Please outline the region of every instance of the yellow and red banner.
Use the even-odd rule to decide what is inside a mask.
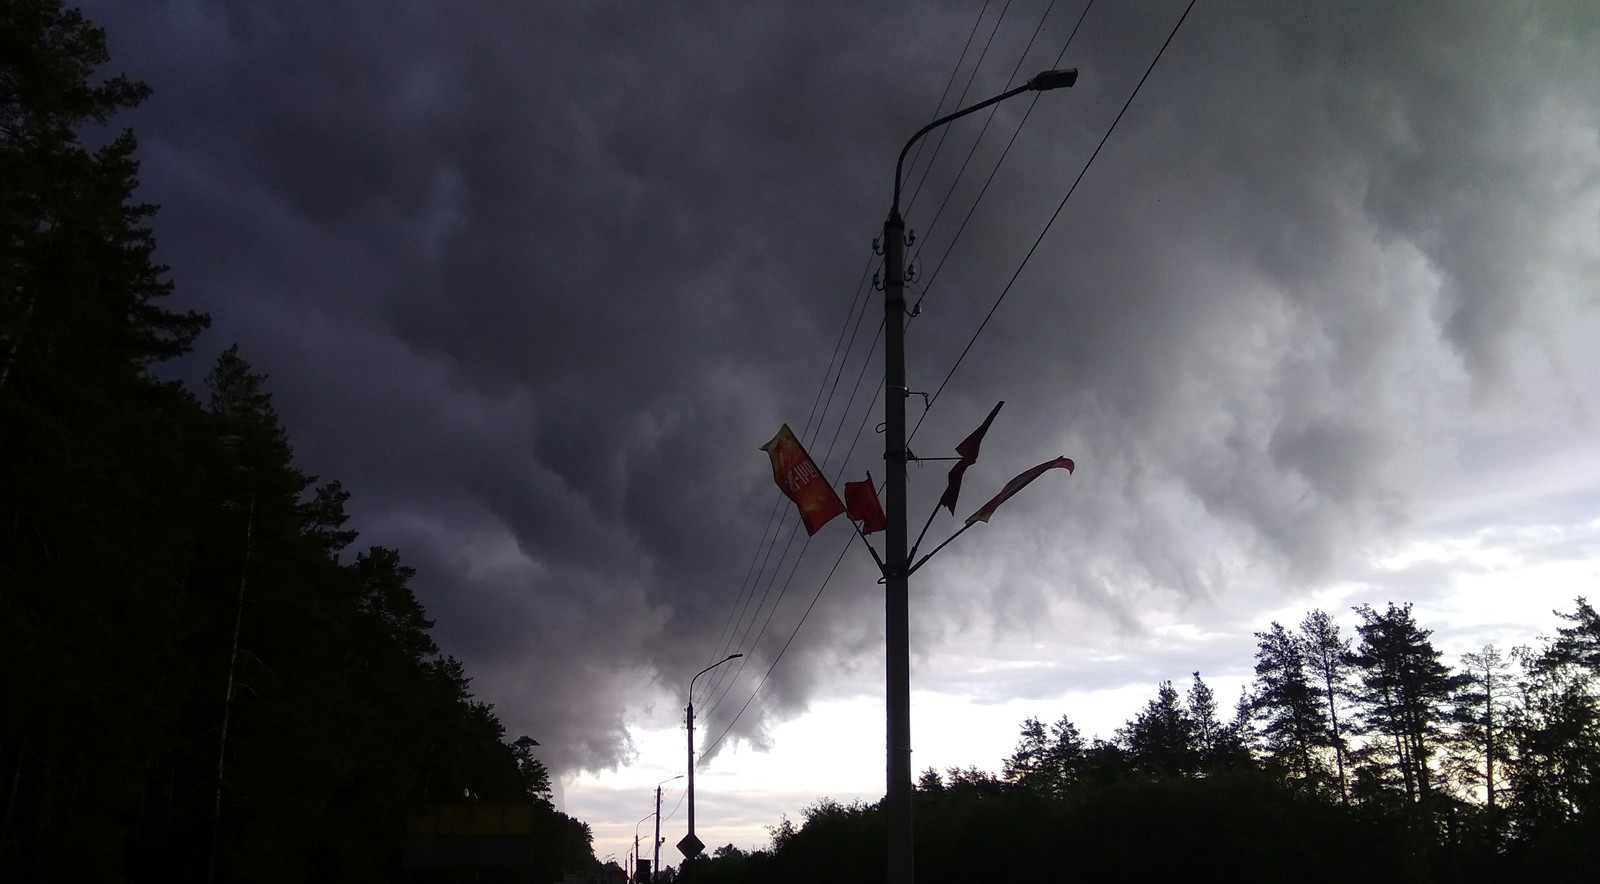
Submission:
[[[813,535],[831,519],[845,512],[845,506],[790,428],[785,423],[774,438],[760,448],[770,456],[774,479],[779,488],[798,507],[808,535]]]

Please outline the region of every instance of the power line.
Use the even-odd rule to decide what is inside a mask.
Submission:
[[[974,65],[961,94],[953,106],[958,108],[963,106],[966,97],[1010,5],[1010,0],[1007,0],[1000,13],[990,34],[982,52]],[[927,165],[923,169],[922,174],[916,185],[912,190],[905,206],[905,212],[909,215],[922,186],[948,135],[949,129],[942,130]]]
[[[831,579],[843,557],[844,551],[841,551],[840,557],[836,561],[833,567],[826,578],[803,615],[776,658],[745,703],[729,725],[712,745],[713,747],[719,743],[731,730],[734,725],[748,707],[772,673],[796,635],[818,600],[822,591]],[[798,570],[800,563],[809,544],[809,537],[807,544],[802,547],[801,554],[796,560],[794,565],[790,570],[789,575],[767,615],[766,619],[757,634],[754,643],[748,647],[752,648],[759,644],[776,612],[794,577]],[[772,587],[776,582],[778,572],[782,570],[782,562],[787,559],[789,550],[795,536],[794,530],[792,528],[789,541],[785,546],[785,551],[780,557],[778,566],[773,572],[772,576],[769,580],[767,590],[763,594],[761,602],[757,604],[756,612],[752,617],[750,625],[745,628],[743,635],[739,644],[743,646],[743,638],[748,637],[750,628],[753,627],[755,618],[760,617],[760,612],[765,605],[765,601],[770,592]],[[833,384],[828,396],[828,404],[823,406],[822,413],[822,418],[818,421],[817,430],[820,432],[823,423],[825,423],[827,413],[831,407],[831,403],[837,391],[850,352],[852,351],[856,333],[852,333],[850,337],[850,343],[845,349],[845,355],[844,359],[838,361],[838,372],[834,376]],[[957,101],[958,106],[963,99],[975,78],[976,73],[988,51],[990,47],[1009,6],[1009,0],[1007,0],[1006,6],[1002,8],[999,18],[997,18],[995,25],[991,32],[983,50],[974,66],[974,68],[968,79],[961,96]],[[733,685],[737,680],[748,657],[740,660],[737,670],[733,672],[730,676],[726,678],[726,687],[713,703],[709,710],[706,714],[708,719],[714,713],[716,709],[731,690]],[[1012,78],[1014,79],[1017,71],[1025,60],[1027,54],[1054,5],[1055,0],[1051,0],[1050,7],[1047,7],[1046,11],[1028,44],[1024,49],[1022,55],[1019,59],[1017,66],[1012,73]],[[842,419],[845,415],[841,414],[841,426],[837,427],[834,435],[830,442],[828,451],[824,456],[823,461],[825,465],[830,457],[834,446],[838,438],[838,430],[842,429]],[[882,325],[880,324],[878,336],[875,337],[872,347],[869,348],[867,357],[863,362],[862,375],[864,375],[865,369],[870,362],[871,353],[875,351],[878,338],[881,337],[882,329]],[[962,57],[964,58],[968,47],[969,47],[977,28],[981,22],[984,13],[980,12],[979,18],[974,24],[972,34],[969,34],[967,47],[964,47]],[[858,429],[855,440],[859,440],[860,433],[871,413],[870,408],[876,403],[877,395],[875,395],[872,401],[869,405],[867,415],[863,417],[863,421]],[[961,169],[957,174],[957,181],[964,171],[976,149],[977,142],[975,142],[966,159],[963,163]],[[952,72],[950,80],[947,84],[944,95],[948,95],[949,90],[956,74],[960,67],[960,60],[959,58],[956,67]],[[978,198],[980,200],[986,191],[994,176],[993,170],[980,191]],[[951,187],[951,191],[948,191],[938,211],[935,215],[935,222],[943,209],[950,196],[950,192],[954,190],[954,182]],[[714,680],[708,689],[707,696],[713,696],[718,686],[718,681]],[[926,177],[933,161],[931,156],[929,166],[924,168],[923,175],[918,184],[918,190],[920,190],[921,183]],[[860,384],[860,377],[858,376],[856,387],[852,392],[847,402],[854,402],[856,392]],[[1001,162],[1009,151],[1011,144],[1015,142],[1016,134],[1014,133],[1011,140],[1008,144],[1005,152],[1002,153]],[[866,313],[863,307],[860,315],[854,324],[858,331],[862,319]],[[855,313],[855,300],[853,299],[850,311],[847,315],[846,322],[846,326],[850,325],[849,318],[850,313]],[[770,558],[770,551],[776,547],[776,536],[773,536],[771,545],[768,549],[767,557]],[[855,441],[853,441],[848,452],[847,450],[844,460],[847,462],[850,454],[853,450],[855,446]],[[830,362],[828,374],[834,374],[834,360],[830,358]],[[1072,33],[1068,39],[1067,44],[1070,45],[1072,37],[1079,30],[1076,24]],[[762,567],[756,572],[758,576],[756,582],[759,583],[759,574],[765,571],[765,566],[763,562]],[[1084,15],[1086,15],[1088,7],[1086,6],[1083,15],[1080,16],[1077,24],[1081,25]],[[754,597],[754,584],[751,584],[749,597]],[[956,238],[959,238],[961,230],[958,230],[956,237],[952,239],[951,247],[953,247]],[[743,622],[743,615],[741,614],[737,617],[737,622]],[[825,374],[823,385],[827,386],[827,374]],[[933,157],[936,157],[938,152],[938,146],[936,146]],[[912,163],[914,167],[917,158],[913,155]],[[969,210],[967,218],[969,220],[973,211]],[[837,355],[839,346],[836,342],[835,353]],[[939,107],[943,107],[943,96],[941,98]],[[807,426],[809,427],[812,419],[808,417]],[[948,247],[944,256],[947,258],[949,253]],[[781,508],[781,498],[776,505]],[[745,603],[746,609],[748,606],[748,598],[746,598]],[[737,602],[732,608],[737,609],[739,606]],[[1066,51],[1065,45],[1062,51],[1063,57]],[[983,132],[979,132],[979,140],[981,140]],[[938,145],[942,146],[943,141],[943,136]],[[847,403],[845,412],[849,412],[849,407]],[[718,672],[718,678],[720,681],[722,673]],[[966,224],[965,219],[961,229],[965,228]],[[1025,124],[1027,118],[1025,114],[1023,121]],[[939,391],[942,391],[944,385],[942,383]],[[813,406],[813,413],[815,413],[815,400]],[[945,260],[941,259],[940,268]],[[988,3],[986,2],[984,11],[986,11]],[[878,395],[881,395],[881,386],[880,386]],[[739,632],[736,626],[733,632]],[[915,191],[912,197],[913,202],[915,198]],[[922,144],[918,144],[919,152]],[[971,344],[969,341],[968,348],[970,350]],[[948,382],[949,377],[947,374],[946,383]],[[923,416],[925,419],[926,411],[925,409]],[[920,427],[921,420],[919,419],[918,426]],[[980,325],[979,333],[983,329]],[[848,550],[848,543],[844,549]],[[1061,59],[1058,55],[1058,64]],[[937,117],[937,108],[934,116]],[[1029,257],[1032,254],[1032,250],[1030,250]],[[843,336],[843,331],[841,331],[841,339]],[[992,111],[990,117],[992,119],[993,113]],[[987,120],[984,127],[987,128]],[[997,162],[996,170],[999,168]],[[1001,297],[1004,298],[1004,291]],[[1090,5],[1092,5],[1092,0],[1090,0]],[[821,392],[819,389],[819,399]],[[759,548],[757,556],[759,558]],[[730,666],[730,670],[735,669]],[[1019,123],[1019,132],[1021,127]],[[1027,259],[1025,257],[1024,265]],[[955,371],[953,368],[951,374]],[[937,392],[934,397],[937,398]],[[765,538],[765,532],[762,536]],[[762,544],[765,545],[765,539]],[[1057,213],[1061,210],[1058,208]],[[1053,223],[1054,217],[1051,218]],[[869,260],[869,268],[871,263]],[[1009,283],[1007,288],[1009,291]]]
[[[798,534],[800,524],[797,520],[792,526],[782,554],[768,581],[760,602],[739,640],[737,647],[749,649],[751,645],[746,642],[773,588],[777,583],[777,578]],[[707,696],[714,697],[712,704],[703,715],[709,717],[736,682],[749,658],[748,654],[726,669],[731,671],[724,681],[721,695],[716,695],[714,691],[708,691]],[[790,571],[790,581],[803,558],[810,540],[809,535]],[[767,614],[767,623],[771,619],[788,585],[787,580],[782,591]],[[766,628],[764,622],[762,629],[763,634]]]
[[[969,208],[955,234],[945,248],[939,263],[924,285],[912,312],[913,316],[951,254],[1016,141],[1025,127],[1033,109],[1041,97],[1041,93],[1034,93],[1018,124]],[[1094,1],[1090,0],[1085,6],[1052,66],[1058,69],[1072,42]],[[924,246],[919,247],[909,260],[916,261],[924,250],[927,239],[955,188],[956,181],[951,186],[933,219],[924,230]],[[967,166],[990,123],[999,109],[997,105],[991,109],[980,133],[956,177],[957,182]],[[1035,39],[1042,29],[1055,2],[1051,0],[1051,5],[1047,10],[1034,34]],[[1012,73],[1011,83],[1015,81],[1017,72],[1026,58],[1026,49]],[[1034,39],[1030,39],[1028,46],[1032,45]]]
[[[760,681],[737,713],[717,739],[703,750],[702,755],[709,754],[728,735],[764,685],[784,655],[827,586],[845,554],[849,550],[851,538],[846,538],[846,542],[841,548],[833,567],[818,589],[799,622]]]
[[[663,823],[672,819],[680,808],[684,799],[687,794],[686,790],[680,792],[677,803],[674,806],[672,811],[661,819]]]
[[[729,652],[729,642],[742,619],[742,612],[735,620],[735,611],[741,611],[741,602],[747,610],[749,598],[754,595],[754,587],[759,581],[766,559],[762,559],[762,549],[766,549],[768,559],[772,548],[776,545],[776,533],[772,533],[770,545],[767,538],[782,507],[784,496],[778,492],[768,519],[752,558],[739,592],[730,608],[729,615],[716,643],[717,651],[712,655],[713,659],[719,659]],[[834,367],[837,361],[838,367],[834,385],[835,391],[855,339],[856,331],[851,331],[849,339],[850,343],[844,350],[844,356],[840,358],[840,348],[845,340],[845,333],[852,328],[851,317],[857,313],[856,303],[869,304],[871,299],[862,297],[867,277],[877,257],[870,253],[839,334],[827,369],[821,382],[801,434],[809,432],[828,381],[828,374],[835,374]],[[834,392],[830,391],[826,402],[822,406],[822,418],[817,420],[819,430],[832,401]],[[718,672],[708,684],[707,697],[715,691],[715,684],[720,683],[722,672]],[[862,319],[857,316],[854,326],[858,331]],[[761,568],[756,568],[757,560],[761,560]],[[866,313],[864,305],[860,313]]]
[[[974,38],[992,0],[986,0],[973,24],[966,42],[951,72],[943,91],[930,120],[936,119],[940,116],[946,99]],[[920,141],[911,157],[907,167],[908,171],[914,169],[919,158],[923,145]]]
[[[975,154],[999,108],[996,104],[989,112],[984,121],[966,156],[963,160],[932,219],[923,229],[923,242],[926,243],[928,237],[936,225],[958,184]],[[1055,5],[1056,0],[1050,0],[1035,30],[1022,51],[1007,81],[1008,86],[1016,81],[1017,75],[1023,65],[1032,46],[1043,29],[1046,22]],[[917,251],[911,255],[907,263],[912,263],[921,253],[923,247],[918,247]],[[1034,93],[1033,98],[1033,103],[1037,103],[1040,93]],[[983,194],[981,191],[977,199],[981,200]],[[1023,119],[1024,124],[1026,121],[1026,114]],[[1059,59],[1055,66],[1059,66]],[[991,181],[994,174],[990,174]],[[1066,51],[1063,47],[1063,56]],[[1021,129],[1020,123],[1017,130]],[[1031,111],[1032,102],[1029,107]],[[1004,153],[1001,158],[1003,162]],[[998,170],[998,161],[996,167]]]
[[[724,731],[711,745],[712,749],[728,734],[774,670],[816,604],[822,592],[831,580],[848,548],[848,542],[822,583],[812,600],[757,686]],[[846,460],[857,444],[877,402],[883,391],[883,385],[880,383],[865,412],[846,454]]]
[[[1190,0],[1189,4],[1106,132],[1041,232],[967,344],[929,401],[929,408],[935,402],[1003,301],[1081,181],[1168,47],[1192,8],[1196,0]],[[925,419],[928,409],[925,409],[922,416],[907,438],[908,443]]]
[[[850,536],[841,550],[827,576],[825,577],[799,621],[762,678],[743,705],[717,739],[706,748],[702,754],[709,754],[729,733],[757,695],[779,663],[830,582],[854,538]],[[859,439],[878,397],[875,394],[851,444],[851,450]]]
[[[809,546],[809,537],[808,537],[785,582],[755,638],[749,645],[740,645],[753,651],[759,644],[789,587]],[[849,402],[854,402],[867,369],[871,364],[871,356],[876,350],[877,343],[881,338],[884,326],[881,320],[873,343],[868,349],[867,354],[850,395]],[[733,687],[750,657],[741,659],[735,666],[736,671],[730,674],[726,683],[726,689],[716,699],[706,714],[708,720]],[[842,429],[844,420],[848,412],[848,405],[845,412],[841,413],[839,425],[824,454],[822,463],[826,466],[830,459],[838,439],[838,433]],[[859,440],[861,429],[860,427],[844,455],[840,466],[846,465]],[[881,393],[881,386],[869,403],[861,424],[862,428],[870,416],[872,407]],[[797,533],[799,525],[797,522],[791,530],[791,544]],[[781,557],[779,567],[772,572],[774,583],[783,560]],[[757,617],[762,606],[758,605]],[[787,546],[783,557],[787,558]],[[748,628],[745,633],[746,638],[749,633]],[[772,584],[769,582],[769,593]],[[754,625],[754,617],[750,623]],[[764,593],[763,605],[766,597]]]
[[[730,607],[728,616],[714,646],[718,649],[712,656],[713,660],[722,658],[731,648],[733,635],[739,633],[739,624],[743,623],[744,611],[748,610],[749,600],[754,597],[755,586],[760,583],[760,574],[764,572],[766,562],[770,560],[771,551],[776,547],[777,535],[771,532],[772,525],[782,507],[783,497],[780,493],[775,500],[773,509],[769,514],[768,525],[763,531],[743,581],[739,593]],[[817,414],[817,404],[822,398],[822,391],[828,388],[828,375],[834,373],[834,384],[822,409],[822,418],[818,420],[817,427],[819,432],[829,409],[854,343],[855,331],[850,333],[850,344],[845,347],[844,358],[839,358],[840,342],[844,340],[845,330],[851,328],[850,318],[856,311],[856,303],[858,299],[869,303],[871,299],[862,299],[863,285],[874,261],[870,256],[867,265],[863,272],[862,279],[858,283],[856,295],[846,313],[845,321],[835,345],[834,352],[820,385],[812,406],[812,410],[802,430],[802,438],[805,438],[811,428],[812,420]],[[974,21],[963,49],[952,69],[932,117],[937,118],[958,74],[990,4],[991,0],[985,0],[985,4]],[[727,670],[718,670],[708,682],[704,696],[713,696],[727,678]],[[854,325],[858,331],[865,312],[864,305]],[[762,604],[758,604],[756,612],[752,617],[751,625],[759,614],[766,596],[764,592]],[[775,571],[768,585],[768,593],[777,576]],[[779,569],[787,553],[787,544],[785,554],[779,558]],[[982,63],[981,55],[973,70]],[[742,659],[738,665],[741,672],[744,664]],[[749,627],[745,627],[744,635],[748,637]],[[912,159],[912,166],[916,164],[915,154]],[[839,368],[836,374],[834,369],[836,362]],[[1005,14],[1003,8],[1001,15],[1002,20]],[[921,143],[917,147],[920,154]],[[759,567],[755,566],[758,561],[761,563]],[[993,40],[993,31],[989,40]],[[867,359],[870,361],[870,349]],[[732,677],[737,679],[737,672]],[[800,564],[797,559],[796,568]],[[852,392],[852,402],[855,397]],[[754,574],[754,581],[750,580]],[[970,77],[967,84],[970,86]],[[997,19],[996,29],[999,23]],[[791,544],[793,536],[791,532]],[[765,549],[765,557],[762,556]],[[841,426],[843,419],[841,415]]]

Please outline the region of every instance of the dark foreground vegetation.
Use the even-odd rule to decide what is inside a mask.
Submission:
[[[3,0],[0,4],[0,680],[0,881],[360,881],[397,879],[408,810],[444,801],[530,802],[539,832],[538,881],[558,880],[563,869],[595,868],[586,826],[550,809],[548,776],[527,739],[509,743],[491,707],[474,699],[461,665],[434,646],[429,621],[407,585],[413,573],[391,549],[353,550],[340,486],[301,473],[260,378],[233,349],[217,361],[201,397],[151,375],[150,366],[184,354],[208,323],[205,316],[163,309],[170,285],[152,260],[151,207],[135,202],[134,136],[103,128],[113,113],[141,101],[147,89],[124,78],[96,79],[106,57],[103,34],[53,0]]]
[[[1600,615],[1580,598],[1555,636],[1505,654],[1489,645],[1449,668],[1408,606],[1360,607],[1356,637],[1346,639],[1325,612],[1314,611],[1293,631],[1276,623],[1257,636],[1256,679],[1225,718],[1198,672],[1183,696],[1170,682],[1109,740],[1086,740],[1066,716],[1049,725],[1033,718],[1023,722],[1019,744],[997,775],[978,769],[927,770],[920,778],[915,803],[917,882],[1198,880],[1211,881],[1380,882],[1592,881],[1600,862]],[[800,826],[785,820],[773,828],[771,848],[750,852],[722,846],[698,870],[701,884],[760,882],[871,882],[883,879],[885,828],[880,806],[823,801],[805,810]]]

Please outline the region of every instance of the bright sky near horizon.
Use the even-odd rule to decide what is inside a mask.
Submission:
[[[1085,733],[1108,736],[1170,680],[1200,672],[1227,707],[1250,678],[1255,631],[1324,608],[1352,635],[1356,603],[1410,602],[1450,662],[1485,643],[1531,643],[1600,580],[1600,6],[1575,0],[1463,3],[1198,2],[1065,206],[1061,202],[1184,10],[1186,0],[872,3],[342,3],[89,0],[84,11],[107,29],[112,65],[155,89],[125,123],[141,138],[141,197],[163,205],[154,229],[182,305],[210,312],[214,325],[179,374],[193,381],[233,342],[268,381],[305,471],[345,483],[361,542],[399,547],[444,650],[459,657],[511,732],[538,738],[570,811],[594,826],[597,855],[625,856],[657,781],[683,772],[682,704],[689,675],[733,650],[747,654],[697,705],[703,735],[729,733],[697,776],[697,827],[708,844],[761,845],[769,827],[821,797],[874,800],[883,792],[882,605],[871,563],[837,520],[808,543],[774,488],[762,444],[787,421],[836,487],[881,466],[879,296],[865,282],[899,145],[934,114],[993,94],[1060,59],[1081,72],[1075,87],[1011,101],[928,140],[905,179],[922,309],[907,331],[913,420],[915,453],[942,457],[1005,399],[963,490],[962,516],[1025,466],[1066,454],[1078,471],[1044,476],[913,579],[913,766],[999,768],[1024,717],[1071,717]],[[913,526],[943,491],[944,463],[911,471]],[[663,828],[665,861],[682,832],[682,809]],[[936,544],[960,522],[943,515],[928,536]]]

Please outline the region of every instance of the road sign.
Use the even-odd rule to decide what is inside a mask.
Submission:
[[[675,845],[686,858],[693,859],[704,851],[705,846],[694,834],[688,834]]]

